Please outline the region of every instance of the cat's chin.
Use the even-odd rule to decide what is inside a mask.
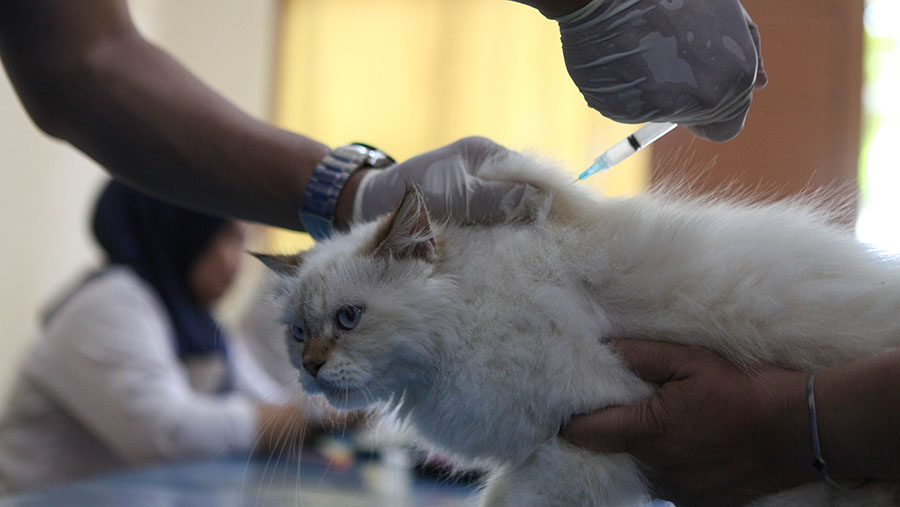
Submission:
[[[301,384],[303,388],[308,394],[315,395],[323,395],[332,407],[337,409],[349,411],[363,409],[375,404],[378,400],[373,397],[365,388],[352,388],[345,386],[332,386],[326,383],[321,383],[309,378],[301,378]]]
[[[329,403],[335,408],[344,411],[350,411],[363,409],[368,407],[376,401],[367,396],[360,390],[339,390],[322,389],[322,392]]]

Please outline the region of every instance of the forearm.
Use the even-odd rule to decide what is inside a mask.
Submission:
[[[0,48],[7,71],[27,110],[42,129],[75,145],[108,169],[114,176],[157,196],[206,211],[297,229],[301,227],[296,213],[308,175],[329,149],[316,141],[278,129],[249,117],[196,79],[190,72],[165,53],[143,39],[132,26],[123,2],[94,0],[11,0],[0,7]]]
[[[897,423],[900,419],[900,349],[892,349],[883,353],[818,372],[815,384],[815,390],[819,430],[822,454],[828,465],[829,474],[835,479],[900,479],[900,439],[897,432]]]
[[[325,146],[250,118],[202,84],[173,60],[141,39],[133,37],[89,63],[74,84],[88,101],[86,110],[73,112],[65,117],[76,119],[66,138],[106,167],[117,177],[168,200],[222,214],[292,228],[300,228],[297,211],[308,174],[328,151]]]
[[[818,371],[814,386],[817,425],[822,459],[826,460],[828,476],[850,486],[864,479],[878,479],[895,480],[900,477],[900,440],[897,436],[896,424],[900,419],[900,349],[892,349],[882,353]],[[821,480],[816,474],[812,465],[814,456],[807,395],[807,383],[810,373],[785,370],[773,370],[759,377],[758,399],[755,404],[765,413],[760,429],[765,434],[776,436],[779,441],[767,448],[774,452],[764,479],[775,491],[806,482]]]
[[[613,407],[574,417],[562,434],[574,444],[603,453],[629,452],[647,466],[656,494],[679,505],[740,505],[754,499],[808,483],[824,482],[812,466],[814,456],[807,396],[808,372],[763,365],[751,370],[743,369],[710,352],[669,343],[629,339],[611,341],[614,349],[642,379],[660,386],[651,398],[636,404]],[[832,478],[851,486],[866,478],[900,478],[900,443],[895,426],[900,417],[900,348],[879,355],[819,371],[815,385],[818,427],[822,453]]]
[[[549,18],[556,18],[571,13],[587,4],[589,0],[512,0],[536,8],[545,16]]]

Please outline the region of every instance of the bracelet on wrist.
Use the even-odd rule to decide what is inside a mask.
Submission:
[[[828,466],[822,455],[819,437],[817,415],[815,401],[815,380],[817,372],[813,371],[809,376],[807,382],[807,403],[808,407],[813,453],[812,467],[823,480],[833,487],[845,490],[851,490],[860,488],[868,483],[868,479],[859,484],[851,486],[845,486],[833,480],[828,472]]]

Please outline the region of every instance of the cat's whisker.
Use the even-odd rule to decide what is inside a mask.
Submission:
[[[297,472],[299,478],[299,472],[300,462],[302,458],[302,447],[303,447],[310,421],[306,416],[298,413],[292,420],[289,429],[291,436],[288,442],[286,442],[281,451],[286,451],[286,462],[292,459],[296,459]],[[300,485],[298,480],[297,488],[299,492]]]
[[[268,482],[268,487],[271,488],[272,484],[276,479],[281,461],[285,453],[285,449],[290,446],[294,436],[293,431],[296,419],[299,416],[292,416],[286,427],[282,428],[281,433],[271,453],[275,460],[272,469],[271,475]]]
[[[295,477],[295,489],[298,493],[295,497],[295,506],[299,507],[303,504],[303,500],[304,496],[302,493],[302,485],[301,476],[303,452],[303,444],[301,444],[300,448],[297,455]]]
[[[292,459],[296,459],[297,475],[297,490],[300,491],[300,486],[299,475],[303,451],[303,447],[307,444],[306,439],[311,421],[307,417],[298,415],[296,419],[296,437],[290,445],[293,447],[289,449],[288,460]],[[291,431],[294,431],[293,426]]]
[[[254,450],[261,447],[263,438],[269,431],[273,427],[277,424],[273,418],[264,422],[261,426],[256,440],[252,448]],[[256,483],[256,500],[254,504],[255,506],[261,495],[260,490],[267,474],[269,465],[271,461],[271,453],[267,453],[268,457],[260,478]],[[247,459],[247,468],[249,468],[249,461],[253,459],[255,452],[251,452]]]
[[[389,397],[392,396],[390,391],[389,390],[377,377],[378,376],[371,376],[367,379],[375,383],[382,391],[384,395]],[[379,399],[376,396],[375,399]]]
[[[361,390],[366,401],[367,406],[373,403],[376,398],[372,394],[368,385],[364,383],[359,383],[359,389]]]

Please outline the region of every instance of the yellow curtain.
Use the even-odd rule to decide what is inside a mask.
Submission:
[[[399,161],[469,135],[483,135],[513,149],[528,150],[559,161],[574,174],[586,168],[595,156],[633,131],[635,126],[615,124],[589,109],[565,70],[556,24],[530,8],[510,1],[490,0],[283,0],[277,69],[275,119],[280,126],[312,137],[332,146],[359,140],[380,147]],[[584,183],[608,195],[632,194],[643,188],[649,177],[649,156],[644,151],[608,173],[592,177]],[[307,236],[280,232],[272,236],[272,249],[287,251],[310,245]]]

